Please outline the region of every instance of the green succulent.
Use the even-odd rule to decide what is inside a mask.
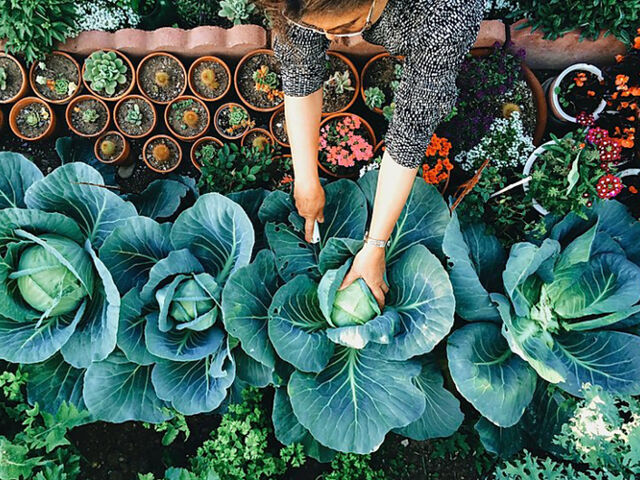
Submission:
[[[0,91],[2,91],[6,90],[7,84],[7,73],[5,68],[0,67]]]
[[[133,104],[131,108],[128,111],[126,117],[126,122],[138,127],[142,126],[143,117],[142,113],[138,104]]]
[[[82,112],[82,118],[85,123],[92,123],[96,122],[99,116],[98,112],[94,109],[88,109]]]
[[[37,112],[33,111],[28,113],[25,120],[28,126],[33,127],[37,126],[41,121],[41,117],[40,116]]]
[[[126,74],[128,68],[124,61],[113,51],[106,52],[102,51],[97,51],[85,60],[85,66],[84,79],[90,83],[91,89],[97,92],[103,92],[109,96],[114,96],[117,86],[127,82]]]
[[[248,114],[246,110],[242,108],[235,107],[231,107],[229,111],[229,120],[230,124],[234,126],[242,124],[242,122],[248,120]]]
[[[70,87],[70,83],[67,79],[63,78],[59,78],[55,80],[54,85],[54,91],[60,95],[65,95],[69,93]]]
[[[344,72],[335,72],[324,84],[324,89],[334,88],[336,94],[341,95],[348,91],[353,91],[355,90],[352,83],[349,70],[345,70]]]
[[[238,25],[247,22],[256,9],[256,5],[250,0],[222,0],[220,3],[220,9],[218,13],[219,16],[227,19],[235,25]]]
[[[382,108],[386,100],[386,96],[382,89],[378,87],[372,87],[365,90],[365,104],[372,110],[378,108]]]

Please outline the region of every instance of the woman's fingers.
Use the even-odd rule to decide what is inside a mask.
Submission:
[[[385,283],[387,282],[383,282],[380,286],[385,295],[389,292],[389,286]]]
[[[305,220],[305,239],[308,243],[312,243],[313,241],[313,234],[314,228],[315,218],[310,217],[306,217]]]
[[[361,278],[356,274],[351,269],[345,277],[340,287],[340,290],[346,288],[359,278]]]
[[[379,305],[380,309],[383,309],[385,304],[385,293],[383,290],[382,286],[377,286],[371,287],[370,285],[370,289],[372,293]]]

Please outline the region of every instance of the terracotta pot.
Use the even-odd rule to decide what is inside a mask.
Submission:
[[[216,111],[214,117],[214,126],[217,132],[224,138],[228,140],[236,140],[241,138],[251,127],[247,128],[236,136],[231,136],[221,129],[218,124],[218,120],[220,113],[224,110],[233,106],[242,108],[247,112],[249,116],[249,120],[251,121],[251,117],[247,109],[243,106],[237,103],[230,102],[220,106]]]
[[[189,69],[188,74],[188,84],[192,93],[203,101],[212,102],[218,101],[227,95],[231,87],[233,80],[229,66],[221,59],[214,56],[204,56],[195,60]],[[221,95],[215,98],[208,98],[200,95],[194,86],[195,82],[192,77],[196,68],[203,62],[215,62],[222,66],[226,73],[228,79],[227,86]]]
[[[238,82],[239,73],[241,68],[247,60],[256,55],[260,54],[264,54],[274,56],[273,50],[267,49],[258,49],[250,52],[241,59],[238,64],[235,70],[234,77],[234,85],[236,92],[242,103],[251,109],[260,112],[272,112],[276,110],[281,106],[283,102],[282,102],[275,106],[266,108],[263,108],[250,104],[239,89]]]
[[[115,125],[117,129],[121,133],[126,137],[130,138],[135,139],[143,138],[149,135],[155,130],[157,123],[157,112],[154,104],[148,99],[140,95],[129,95],[119,100],[115,106],[113,116]],[[148,131],[140,135],[133,135],[126,133],[119,123],[118,118],[118,111],[124,103],[130,99],[138,99],[146,103],[150,108],[153,114],[153,118],[152,125]]]
[[[99,136],[106,132],[109,126],[111,119],[111,113],[106,103],[101,99],[92,95],[83,95],[73,98],[68,105],[65,112],[65,118],[68,128],[74,133],[79,136],[87,138],[94,138]],[[86,100],[95,100],[103,106],[107,113],[107,120],[101,130],[93,134],[86,134],[79,131],[72,125],[71,118],[71,114],[75,106],[79,103]]]
[[[321,122],[320,127],[321,128],[332,121],[338,119],[348,117],[355,117],[360,119],[361,123],[361,128],[364,128],[370,136],[370,141],[371,145],[376,146],[376,139],[374,131],[368,122],[361,117],[357,115],[349,113],[337,113],[327,117]],[[357,171],[351,175],[339,175],[331,171],[324,166],[323,166],[318,156],[318,165],[321,170],[328,175],[335,178],[353,178],[358,176],[359,171]]]
[[[53,51],[50,55],[56,55],[65,57],[73,63],[76,69],[78,78],[77,87],[74,93],[69,97],[59,100],[53,100],[46,97],[39,91],[38,86],[35,81],[35,69],[37,65],[35,61],[31,66],[29,72],[29,80],[31,88],[38,97],[47,102],[53,104],[66,104],[79,94],[82,89],[83,84],[81,67],[75,59],[70,55],[61,51]]]
[[[182,149],[180,145],[176,140],[169,136],[165,135],[155,135],[157,136],[150,137],[145,143],[142,150],[143,156],[143,160],[147,167],[153,171],[157,173],[164,174],[170,173],[178,168],[181,162],[182,158]],[[146,151],[149,144],[158,139],[165,139],[165,140],[173,143],[177,147],[178,153],[178,160],[175,165],[171,168],[167,170],[161,170],[154,167],[147,157]]]
[[[101,162],[107,164],[118,166],[128,165],[133,162],[130,157],[130,147],[129,143],[122,133],[115,131],[110,131],[106,132],[97,139],[94,145],[94,153],[97,159]],[[104,138],[109,135],[116,135],[122,139],[124,146],[123,150],[118,157],[114,159],[109,161],[103,160],[99,153],[101,144]]]
[[[174,100],[164,101],[160,101],[152,98],[146,93],[142,87],[140,79],[140,72],[145,62],[152,58],[160,56],[168,57],[176,61],[184,75],[185,80],[184,85],[179,94],[176,98],[183,96],[187,88],[188,82],[187,72],[182,62],[178,58],[171,54],[163,52],[153,52],[144,57],[139,63],[136,72],[136,76],[138,89],[142,94],[144,96],[154,103],[162,105],[166,105],[172,102]]]
[[[0,130],[1,132],[4,125],[4,114],[1,109],[0,112]]]
[[[540,156],[545,152],[548,145],[554,144],[554,141],[549,141],[538,147],[529,157],[523,168],[523,175],[526,179],[526,177],[530,176],[532,170],[535,163]],[[549,214],[549,211],[542,206],[536,199],[533,199],[532,204],[533,207],[540,215],[545,216]],[[529,181],[522,184],[525,194],[529,188]]]
[[[131,73],[131,82],[127,89],[119,95],[112,97],[108,97],[101,95],[90,88],[90,84],[84,79],[84,75],[86,68],[86,60],[83,64],[82,69],[82,80],[85,87],[91,93],[102,100],[111,102],[116,101],[130,94],[136,84],[136,71],[130,59],[125,55],[122,52],[112,49],[103,48],[95,51],[101,51],[106,52],[113,51],[126,63]]]
[[[546,129],[548,118],[548,107],[543,88],[533,71],[524,63],[522,63],[523,74],[524,78],[532,92],[534,98],[534,102],[536,110],[536,126],[533,138],[534,145],[539,146],[542,142]],[[488,56],[493,50],[493,48],[475,48],[470,51],[473,56],[480,57]]]
[[[372,65],[380,59],[391,56],[389,53],[385,52],[376,55],[368,60],[362,70],[360,77],[360,91],[361,97],[363,102],[366,102],[365,89],[364,83],[367,71]],[[372,110],[377,114],[382,115],[383,113],[382,109],[377,107]],[[404,57],[400,56],[395,57],[400,60],[404,60]]]
[[[271,133],[265,129],[261,128],[255,128],[248,130],[241,138],[241,146],[246,146],[246,140],[251,133],[260,133],[268,139],[270,145],[275,145],[275,139]]]
[[[358,97],[360,90],[360,84],[361,84],[359,75],[358,70],[355,66],[351,60],[344,55],[340,53],[332,51],[328,51],[327,55],[335,57],[341,60],[346,63],[354,77],[353,85],[354,89],[351,100],[346,106],[341,109],[337,111],[333,112],[322,113],[322,117],[337,113],[341,113],[349,110],[353,105]]]
[[[556,90],[567,76],[578,70],[582,70],[594,74],[602,81],[603,77],[602,71],[598,68],[596,66],[584,63],[578,63],[567,68],[550,83],[548,91],[548,98],[551,111],[556,119],[562,122],[578,123],[576,117],[571,116],[564,111],[560,103]],[[597,109],[592,114],[596,120],[601,112],[603,112],[607,105],[607,101],[603,98]]]
[[[604,37],[604,31],[596,41],[586,40],[580,41],[581,31],[577,30],[570,32],[555,40],[544,40],[544,32],[538,31],[532,32],[531,27],[521,28],[527,20],[522,20],[511,25],[511,37],[513,44],[512,48],[516,50],[523,49],[528,53],[526,62],[532,69],[540,69],[561,70],[573,64],[582,62],[603,65],[615,63],[615,55],[626,53],[626,46],[612,35]]]
[[[0,57],[6,57],[14,61],[18,67],[21,73],[22,80],[22,84],[18,92],[15,96],[6,100],[0,100],[0,104],[4,104],[13,103],[17,101],[22,98],[26,94],[28,86],[27,74],[25,69],[19,61],[13,56],[6,53],[0,51]]]
[[[12,108],[9,115],[9,125],[14,134],[21,139],[27,141],[38,141],[43,140],[52,135],[55,130],[57,121],[55,114],[50,105],[36,97],[25,97],[18,101]],[[19,131],[16,120],[17,115],[25,106],[35,103],[43,105],[48,111],[50,118],[49,126],[41,135],[32,138],[26,137]]]
[[[274,111],[270,118],[269,125],[270,132],[272,136],[279,145],[285,148],[290,148],[290,144],[286,143],[285,143],[278,138],[275,134],[275,120],[278,115],[283,111],[284,111],[284,106],[282,106],[275,111]]]
[[[374,158],[383,155],[386,148],[385,142],[386,141],[383,140],[379,141],[374,150]]]
[[[195,156],[195,153],[202,144],[207,142],[214,143],[220,147],[223,147],[223,142],[215,137],[208,136],[200,138],[195,142],[191,148],[190,153],[190,158],[192,163],[199,172],[201,170],[201,166]]]
[[[210,117],[210,113],[205,103],[201,100],[193,96],[182,96],[178,97],[169,103],[166,108],[164,114],[165,124],[170,133],[179,139],[186,142],[191,142],[204,135],[205,135],[210,126],[211,119]],[[170,124],[169,119],[169,113],[173,105],[178,102],[186,100],[192,100],[198,103],[203,108],[206,113],[206,124],[204,129],[198,134],[194,136],[187,137],[181,135],[174,131]]]

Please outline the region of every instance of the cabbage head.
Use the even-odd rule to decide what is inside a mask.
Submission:
[[[363,325],[377,316],[382,314],[375,298],[363,279],[357,279],[354,283],[336,293],[332,311],[328,322],[333,327],[341,327]]]

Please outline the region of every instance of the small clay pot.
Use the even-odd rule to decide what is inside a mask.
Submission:
[[[381,59],[387,57],[393,56],[386,52],[375,55],[366,62],[366,63],[361,72],[360,77],[360,91],[361,97],[363,102],[366,102],[366,98],[365,91],[366,89],[364,84],[367,73],[371,66]],[[375,107],[373,110],[376,114],[382,115],[383,113],[382,108]],[[402,60],[405,58],[402,56],[396,56],[397,59]]]
[[[197,140],[193,145],[190,151],[190,158],[192,163],[199,172],[201,170],[201,166],[195,155],[195,154],[200,146],[205,143],[215,143],[219,148],[223,147],[223,142],[215,137],[208,136],[206,137],[202,137]]]
[[[126,137],[134,139],[144,138],[150,134],[155,130],[157,123],[157,112],[154,104],[148,99],[140,95],[128,95],[117,102],[114,108],[113,118],[117,129]],[[147,130],[140,134],[132,134],[122,127],[118,118],[119,110],[124,107],[124,103],[131,100],[137,100],[146,104],[152,113],[152,119],[150,127]]]
[[[124,135],[117,131],[109,131],[100,136],[96,141],[94,147],[94,154],[99,161],[103,163],[118,166],[129,165],[132,161],[130,157],[130,145]],[[116,136],[123,142],[123,150],[116,156],[110,159],[105,159],[102,150],[102,145],[103,141],[112,136]]]
[[[374,152],[374,158],[381,156],[384,154],[386,147],[385,140],[380,140],[375,147]]]
[[[270,107],[262,107],[251,104],[245,96],[243,95],[238,83],[241,69],[251,58],[257,55],[267,55],[275,57],[273,50],[265,49],[257,49],[245,55],[239,62],[235,70],[234,77],[234,85],[238,96],[242,102],[244,104],[251,109],[260,112],[272,112],[280,107],[284,100]]]
[[[11,129],[16,136],[26,141],[36,141],[43,140],[52,135],[55,130],[56,124],[56,117],[50,105],[36,97],[25,97],[18,101],[11,109],[9,117],[9,124]],[[33,137],[28,137],[22,134],[22,133],[19,129],[17,121],[18,114],[25,108],[33,104],[37,104],[43,106],[47,111],[49,115],[49,120],[48,125],[44,132],[37,136]]]
[[[4,114],[1,109],[0,112],[0,130],[1,132],[4,125]]]
[[[111,117],[110,111],[106,103],[100,98],[90,95],[81,95],[71,100],[66,109],[65,114],[65,120],[70,130],[77,135],[86,138],[94,138],[103,134],[108,128],[110,123]],[[107,119],[102,128],[94,133],[88,134],[80,131],[72,125],[71,115],[78,104],[84,101],[89,101],[91,100],[97,102],[103,107],[106,113]]]
[[[86,68],[86,59],[83,64],[82,69],[82,80],[85,87],[90,92],[97,97],[105,101],[110,102],[117,101],[130,94],[136,84],[136,71],[130,59],[125,55],[117,50],[109,49],[102,49],[95,52],[114,52],[127,64],[131,77],[130,83],[126,89],[119,94],[114,96],[105,96],[95,91],[90,87],[90,83],[84,79],[84,75]],[[90,54],[87,58],[91,56]]]
[[[326,55],[332,56],[339,59],[345,63],[348,67],[355,80],[351,83],[354,90],[352,93],[352,97],[350,101],[347,105],[340,109],[332,112],[323,112],[322,115],[324,117],[333,114],[337,113],[341,113],[347,111],[352,107],[359,95],[361,82],[359,77],[358,70],[351,60],[344,55],[340,53],[332,51],[328,51]]]
[[[178,168],[182,159],[182,149],[179,143],[174,139],[166,135],[157,135],[148,139],[143,146],[143,160],[147,167],[156,173],[165,174],[172,172]],[[157,167],[152,159],[148,158],[148,150],[151,146],[160,141],[166,145],[168,144],[172,148],[176,150],[178,158],[175,164],[166,169],[162,169]]]
[[[77,73],[75,82],[77,87],[72,94],[64,98],[58,100],[49,98],[41,92],[39,86],[36,81],[36,69],[38,66],[38,62],[34,62],[31,66],[29,72],[29,80],[31,88],[37,96],[48,103],[57,104],[66,104],[79,94],[82,89],[83,82],[81,77],[82,75],[82,71],[80,66],[76,60],[70,55],[61,51],[53,51],[49,56],[58,56],[63,57],[73,64]]]
[[[20,88],[18,89],[16,94],[9,98],[4,100],[0,99],[0,104],[6,104],[13,103],[17,101],[22,98],[26,94],[28,86],[27,74],[25,69],[19,61],[13,56],[3,52],[0,52],[0,58],[6,58],[12,61],[20,72],[21,81]]]
[[[206,102],[213,102],[221,99],[226,96],[230,89],[231,88],[232,80],[231,72],[227,64],[220,58],[213,56],[205,56],[199,58],[194,61],[189,69],[187,77],[189,87],[195,96]],[[210,97],[206,96],[196,88],[197,83],[194,77],[195,74],[203,62],[210,62],[218,64],[226,73],[227,81],[226,86],[220,94],[214,97]]]
[[[190,142],[206,134],[211,122],[210,113],[206,104],[201,100],[192,96],[183,96],[175,99],[168,104],[165,110],[164,116],[166,125],[171,134],[183,141]],[[198,104],[204,112],[206,119],[204,126],[200,131],[192,135],[185,136],[177,132],[172,126],[170,122],[170,116],[172,109],[177,103],[190,100]]]
[[[283,142],[276,134],[275,131],[276,124],[276,120],[284,111],[284,106],[281,106],[280,108],[273,112],[270,119],[269,124],[270,133],[277,143],[281,146],[285,148],[290,148],[290,143]]]
[[[214,117],[214,126],[217,132],[224,138],[230,140],[236,140],[242,137],[246,132],[252,128],[252,124],[251,117],[248,111],[245,107],[241,105],[236,103],[231,102],[221,105],[216,111]],[[218,121],[221,114],[224,111],[232,107],[241,108],[247,112],[250,124],[243,130],[236,135],[230,135],[223,130],[219,125]]]
[[[272,136],[270,132],[262,128],[254,128],[249,130],[242,136],[241,141],[241,146],[250,146],[252,145],[247,145],[248,139],[252,134],[259,134],[265,137],[270,145],[273,146],[275,145],[275,140],[273,136]]]
[[[168,53],[160,52],[153,52],[144,57],[139,63],[136,73],[138,89],[144,96],[154,103],[164,105],[168,104],[177,98],[183,96],[186,90],[188,82],[188,77],[186,69],[180,60],[176,57]],[[174,61],[179,68],[183,76],[183,81],[178,86],[169,99],[161,99],[157,96],[145,90],[143,86],[142,78],[144,78],[144,72],[145,64],[151,60],[158,57],[166,57]]]

